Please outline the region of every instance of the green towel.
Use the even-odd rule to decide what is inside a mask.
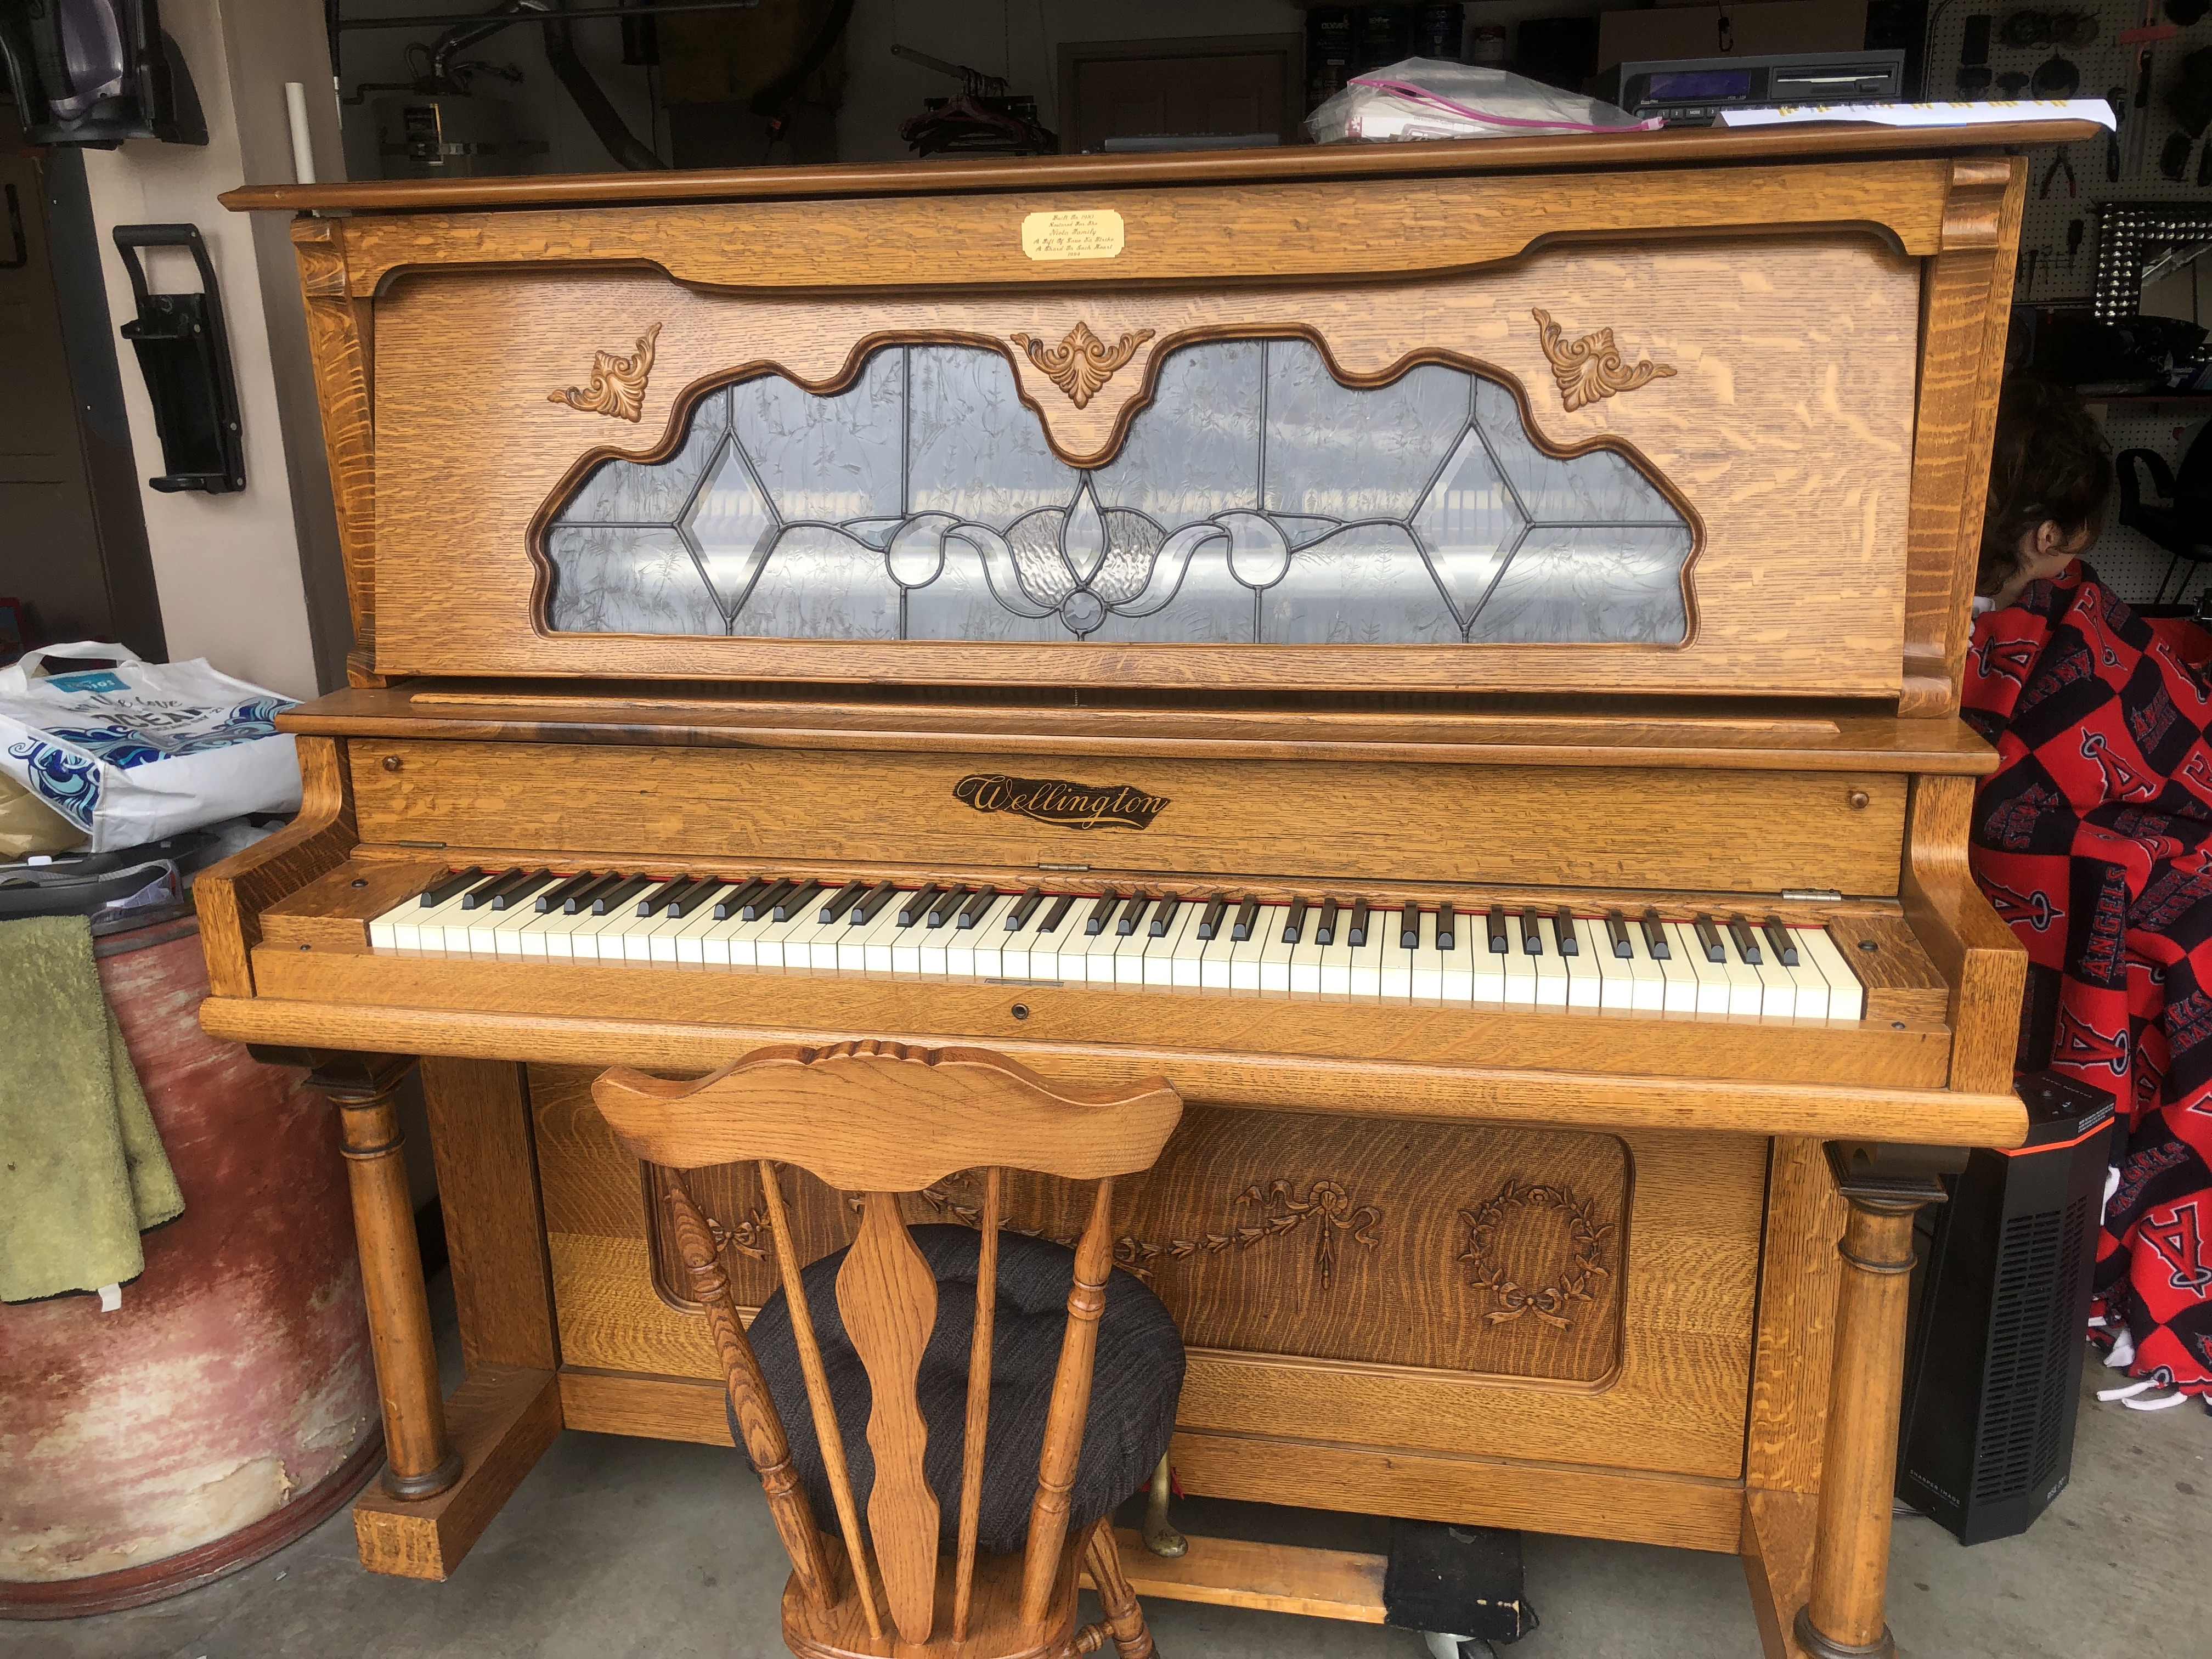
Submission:
[[[138,1233],[181,1213],[184,1202],[113,1013],[106,1006],[92,953],[89,925],[82,916],[0,921],[0,1302],[28,1300],[73,1291],[93,1291],[136,1278],[145,1266]]]

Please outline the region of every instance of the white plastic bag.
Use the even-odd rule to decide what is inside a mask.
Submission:
[[[1307,117],[1307,128],[1317,143],[1464,138],[1651,130],[1664,125],[1657,117],[1639,120],[1613,106],[1496,69],[1415,58],[1358,76]]]
[[[0,672],[0,769],[83,832],[94,853],[132,847],[250,812],[295,811],[301,793],[294,738],[276,732],[273,720],[292,700],[219,673],[204,660],[152,665],[118,645],[85,642],[34,650]],[[49,658],[113,659],[113,669],[40,673]]]

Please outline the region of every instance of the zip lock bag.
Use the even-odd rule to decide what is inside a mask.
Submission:
[[[276,732],[273,718],[294,701],[221,673],[203,660],[150,664],[119,645],[82,642],[35,649],[0,672],[0,770],[79,830],[93,853],[137,846],[248,813],[296,811],[302,792],[293,738]],[[67,660],[112,659],[112,667],[66,672]]]

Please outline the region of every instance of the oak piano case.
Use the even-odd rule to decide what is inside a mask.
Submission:
[[[1954,714],[2021,189],[2014,131],[1692,133],[1271,154],[246,190],[232,206],[292,210],[358,640],[350,687],[289,712],[307,781],[301,819],[198,884],[213,984],[207,1027],[310,1062],[344,1112],[392,1458],[356,1520],[372,1569],[443,1577],[560,1426],[726,1442],[715,1351],[640,1169],[591,1103],[605,1066],[697,1076],[772,1042],[983,1047],[1073,1087],[1164,1076],[1191,1106],[1155,1170],[1125,1184],[1115,1256],[1165,1299],[1190,1351],[1173,1461],[1194,1492],[1651,1541],[1741,1554],[1770,1653],[1871,1651],[1881,1644],[1903,1281],[1894,1273],[1938,1148],[2014,1143],[2024,1124],[2008,1081],[2021,957],[1966,871],[1966,806],[1992,757]],[[420,1057],[470,1375],[439,1400],[391,1091]],[[1130,1549],[1138,1591],[1380,1617],[1357,1567],[1313,1554],[1297,1594],[1236,1583],[1233,1548],[1158,1563]],[[692,1178],[741,1301],[775,1283],[757,1176],[737,1165]],[[1070,1191],[1028,1177],[1009,1183],[1008,1224],[1054,1238],[1081,1230]],[[789,1214],[807,1260],[851,1241],[850,1206],[811,1187]],[[967,1177],[908,1199],[911,1219],[975,1224]]]

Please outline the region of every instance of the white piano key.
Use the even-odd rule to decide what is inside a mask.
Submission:
[[[1453,922],[1453,948],[1446,951],[1439,937],[1437,946],[1441,969],[1441,994],[1444,1001],[1465,1005],[1473,1000],[1477,958],[1474,949],[1481,933],[1480,920],[1462,911],[1455,915]],[[1480,941],[1486,950],[1486,938]]]
[[[1200,983],[1202,988],[1212,990],[1230,990],[1232,975],[1231,962],[1236,943],[1231,937],[1231,923],[1237,911],[1233,903],[1226,907],[1217,919],[1217,927],[1212,938],[1200,940],[1194,929],[1192,939],[1199,952]],[[1212,899],[1200,908],[1201,921],[1211,912]]]
[[[464,892],[456,892],[437,905],[426,907],[420,904],[419,896],[386,914],[392,926],[392,948],[405,951],[439,951],[443,949],[443,926],[448,915],[461,919],[466,914],[460,908]]]
[[[1443,996],[1444,957],[1436,945],[1437,917],[1436,912],[1418,912],[1418,943],[1411,955],[1409,992],[1413,999],[1437,1000]]]
[[[710,921],[714,902],[738,890],[736,884],[725,883],[702,890],[696,897],[687,904],[681,916],[669,916],[664,912],[659,919],[659,925],[641,937],[648,960],[656,963],[677,963],[683,960],[679,940],[697,927],[702,916]]]
[[[890,939],[896,927],[896,901],[895,896],[864,923],[855,926],[848,921],[835,945],[836,966],[840,972],[890,972]]]
[[[1765,1018],[1790,1018],[1796,1017],[1796,987],[1790,972],[1776,960],[1762,933],[1756,936],[1761,960],[1747,963],[1758,978],[1761,993],[1758,1013]],[[1731,954],[1740,954],[1731,939]]]
[[[702,903],[695,913],[686,915],[667,941],[678,966],[685,967],[704,966],[706,961],[704,942],[707,937],[731,925],[714,915],[715,905],[733,896],[744,884],[726,887]]]
[[[1188,931],[1193,925],[1193,911],[1202,913],[1203,907],[1192,905],[1186,897],[1168,918],[1166,933],[1149,939],[1144,957],[1144,985],[1163,988],[1176,984],[1176,974],[1182,959],[1179,954]],[[1196,960],[1193,957],[1188,963],[1189,983],[1196,983]]]
[[[1643,927],[1631,923],[1628,931],[1628,956],[1626,960],[1611,955],[1606,958],[1607,986],[1613,982],[1610,976],[1615,969],[1626,969],[1628,980],[1628,1006],[1649,1013],[1657,1013],[1667,1006],[1667,965],[1651,954],[1650,944],[1644,936]],[[1693,991],[1690,999],[1693,1006],[1697,999]]]
[[[1004,927],[1005,917],[1020,901],[1019,892],[1005,892],[990,900],[970,927],[960,931],[960,935],[948,949],[948,972],[956,975],[980,979],[1002,977],[1004,947],[1008,936]]]
[[[1541,954],[1533,958],[1536,981],[1536,1006],[1562,1008],[1568,1006],[1570,985],[1567,962],[1559,951],[1557,932],[1551,915],[1540,917],[1538,922],[1543,949]]]
[[[1322,945],[1317,938],[1324,908],[1322,903],[1310,903],[1304,915],[1298,942],[1292,946],[1289,967],[1289,989],[1304,994],[1317,994],[1323,988],[1322,980],[1322,963],[1332,947]],[[1346,917],[1340,909],[1337,926],[1340,928]]]
[[[1401,906],[1376,910],[1370,921],[1370,935],[1378,931],[1382,935],[1379,997],[1385,1001],[1406,1001],[1412,996],[1414,959],[1419,951],[1419,945],[1409,948],[1405,942],[1407,933]],[[1416,937],[1425,937],[1425,928]]]
[[[1825,927],[1808,927],[1796,930],[1801,952],[1819,971],[1829,988],[1827,1018],[1856,1020],[1864,1018],[1864,986],[1852,970],[1847,959]]]
[[[1664,922],[1660,925],[1671,951],[1668,957],[1658,961],[1664,984],[1662,1008],[1667,1012],[1693,1013],[1700,1012],[1700,996],[1705,995],[1700,971],[1706,964],[1692,929],[1683,924]],[[1723,981],[1711,995],[1717,1012],[1725,1010],[1726,988]],[[1646,945],[1639,932],[1638,945]]]
[[[1782,970],[1790,976],[1795,994],[1795,1017],[1802,1019],[1825,1019],[1829,1017],[1831,1000],[1829,985],[1809,953],[1804,929],[1791,928],[1790,934],[1796,945],[1799,960],[1796,966],[1784,966]]]
[[[1503,1000],[1510,1006],[1536,1006],[1538,993],[1537,958],[1527,952],[1519,916],[1509,915],[1506,921],[1508,949],[1502,957],[1492,957],[1500,964],[1503,978]]]
[[[1164,957],[1170,986],[1196,989],[1201,983],[1203,960],[1210,942],[1198,937],[1206,908],[1206,902],[1187,901],[1176,913],[1174,936]]]
[[[1288,905],[1271,905],[1261,908],[1257,932],[1261,935],[1260,957],[1260,988],[1268,993],[1286,993],[1290,988],[1291,958],[1297,947],[1283,937],[1291,910]]]
[[[1231,941],[1229,957],[1229,989],[1257,992],[1262,988],[1261,955],[1269,942],[1272,907],[1263,905],[1257,908],[1248,939]],[[1278,920],[1273,926],[1279,931],[1280,924]]]
[[[1604,1006],[1603,989],[1606,981],[1605,969],[1612,958],[1611,945],[1601,920],[1575,915],[1570,922],[1577,949],[1573,956],[1564,960],[1568,975],[1568,1006],[1593,1010]]]
[[[1742,957],[1723,922],[1720,928],[1723,961],[1717,965],[1726,974],[1729,988],[1728,1011],[1731,1015],[1757,1017],[1762,1012],[1766,988],[1758,969]]]

